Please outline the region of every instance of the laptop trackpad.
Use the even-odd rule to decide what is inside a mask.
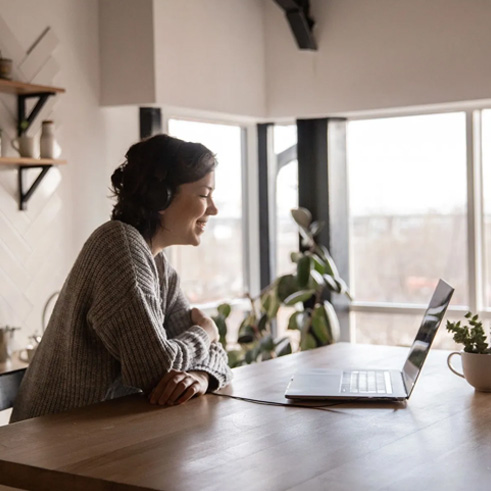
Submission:
[[[340,386],[342,378],[342,370],[315,369],[298,372],[294,374],[286,391],[286,396],[301,397],[318,397],[333,396],[340,393]]]

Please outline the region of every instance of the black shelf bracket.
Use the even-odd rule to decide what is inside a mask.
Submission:
[[[41,182],[49,170],[53,165],[45,165],[41,166],[37,165],[30,166],[19,166],[18,171],[19,202],[19,210],[27,210],[27,202],[30,198]],[[26,170],[35,168],[41,169],[41,171],[28,190],[24,191],[24,187],[25,181],[24,177]]]
[[[25,133],[39,113],[49,97],[55,95],[55,92],[38,92],[40,93],[18,94],[17,98],[18,106],[18,127],[17,129],[18,137]],[[26,104],[27,100],[33,98],[38,98],[38,100],[28,115],[26,113]],[[23,122],[26,121],[27,125]]]
[[[54,92],[35,92],[26,94],[17,94],[18,122],[17,131],[18,136],[25,134],[49,98],[57,93]],[[39,185],[49,170],[51,165],[42,166],[36,165],[30,166],[19,166],[18,171],[19,203],[19,210],[27,210],[27,202]],[[25,177],[25,171],[34,168],[42,169],[41,171],[28,190],[24,191]],[[28,114],[26,108],[28,99],[37,98],[35,105]]]

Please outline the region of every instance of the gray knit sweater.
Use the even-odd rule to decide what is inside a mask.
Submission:
[[[184,370],[200,370],[209,373],[211,389],[221,388],[231,380],[226,354],[219,343],[210,343],[208,335],[201,327],[192,325],[189,305],[179,287],[178,276],[161,252],[154,259],[146,242],[136,229],[119,221],[110,221],[101,226],[89,237],[64,284],[37,352],[25,375],[12,411],[11,422],[91,404],[141,390],[148,393],[169,369]]]

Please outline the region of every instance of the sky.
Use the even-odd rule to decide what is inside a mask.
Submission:
[[[453,213],[457,210],[464,211],[466,204],[466,146],[465,113],[446,113],[448,114],[426,115],[355,121],[350,122],[348,126],[348,158],[350,201],[351,213],[355,216],[377,215],[404,215],[436,212],[444,214]]]

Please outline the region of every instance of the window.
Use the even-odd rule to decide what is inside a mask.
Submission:
[[[275,190],[276,204],[275,209],[276,269],[273,273],[274,277],[292,272],[294,268],[290,258],[290,252],[298,250],[299,244],[298,228],[291,215],[291,210],[298,207],[298,165],[296,153],[297,135],[296,125],[275,125],[273,134],[274,142],[274,151],[276,158],[276,177]]]
[[[275,156],[275,174],[276,179],[274,183],[274,235],[275,236],[273,278],[287,274],[295,273],[296,267],[291,260],[291,252],[299,249],[299,235],[298,228],[291,215],[291,210],[298,207],[298,172],[297,149],[297,130],[296,125],[275,125],[273,129],[273,148]],[[278,312],[275,325],[276,335],[281,337],[287,335],[295,345],[299,343],[299,332],[293,331],[287,331],[288,321],[295,308],[283,306]]]
[[[173,246],[170,251],[172,262],[180,274],[182,288],[192,304],[213,302],[242,296],[246,288],[243,203],[242,192],[242,130],[240,126],[208,123],[176,119],[169,119],[168,124],[169,134],[187,141],[201,142],[216,154],[218,165],[215,171],[215,183],[214,200],[219,212],[218,215],[209,220],[206,231],[199,247],[181,246]]]
[[[484,308],[491,309],[491,259],[490,255],[491,247],[491,110],[484,110],[482,113],[482,147],[483,191],[483,210],[484,214],[483,218],[484,254],[484,258],[485,272],[483,281],[485,286],[483,297]]]
[[[421,318],[419,312],[426,305],[439,277],[444,278],[456,288],[452,305],[469,305],[466,140],[466,113],[452,113],[401,117],[348,122],[348,154],[351,258],[350,262],[351,284],[356,300],[353,317],[357,342],[370,342],[405,345],[412,340]],[[441,329],[439,339],[452,339],[447,335],[443,338]],[[411,306],[416,309],[412,316]]]

